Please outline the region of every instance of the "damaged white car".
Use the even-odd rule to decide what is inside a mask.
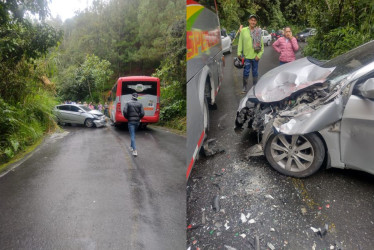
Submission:
[[[283,174],[295,177],[304,177],[312,175],[324,165],[329,167],[357,169],[374,174],[374,106],[374,40],[329,61],[321,61],[311,58],[303,58],[276,68],[266,73],[241,101],[237,113],[235,124],[237,129],[243,128],[246,122],[251,132],[258,133],[258,144],[249,148],[248,156],[265,155],[272,167]]]

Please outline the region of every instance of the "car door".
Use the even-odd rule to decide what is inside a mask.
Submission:
[[[57,106],[57,108],[58,112],[56,114],[58,118],[61,122],[68,123],[69,121],[69,109],[70,111],[69,105],[59,105],[61,106]]]
[[[84,124],[85,118],[84,113],[85,112],[78,107],[76,106],[70,106],[70,118],[72,123],[80,124]]]
[[[374,99],[371,99],[363,97],[358,90],[358,86],[370,78],[374,78],[374,74],[370,74],[372,75],[359,80],[353,90],[353,94],[349,98],[344,111],[341,126],[341,154],[342,162],[346,164],[349,167],[365,171],[374,174],[374,155],[371,151],[374,146]]]

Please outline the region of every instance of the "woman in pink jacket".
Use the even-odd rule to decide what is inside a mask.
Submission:
[[[290,27],[286,27],[285,29],[284,27],[284,37],[280,37],[277,41],[273,43],[273,47],[280,55],[279,60],[281,65],[295,60],[295,53],[299,48],[296,38],[292,36],[292,32]]]

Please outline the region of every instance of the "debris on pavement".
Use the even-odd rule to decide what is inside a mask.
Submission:
[[[255,243],[255,250],[260,250],[260,241],[258,236],[256,235],[254,239]]]
[[[237,249],[227,245],[225,245],[225,248],[228,250],[237,250]]]
[[[225,152],[225,150],[221,147],[218,144],[216,139],[212,138],[213,139],[208,139],[203,145],[203,149],[204,155],[208,157],[208,156],[212,156],[219,153]]]
[[[267,245],[271,250],[275,250],[275,248],[272,244],[268,242]]]
[[[256,220],[252,219],[247,222],[250,224],[252,224],[256,222],[254,221]]]
[[[274,197],[269,194],[268,194],[264,196],[266,197],[264,198],[270,199],[274,199]]]
[[[220,195],[216,195],[213,200],[213,209],[215,212],[219,212],[220,211],[219,196]]]
[[[246,236],[246,234],[240,234],[240,236],[244,239]]]
[[[245,222],[247,222],[247,220],[246,216],[242,213],[241,214],[241,221],[244,225]]]

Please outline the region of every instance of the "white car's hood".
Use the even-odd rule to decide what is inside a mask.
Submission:
[[[97,110],[92,110],[88,112],[89,114],[96,115],[103,115],[102,112],[101,112]]]
[[[258,100],[262,102],[276,102],[284,99],[288,97],[293,93],[317,83],[324,82],[328,76],[332,73],[335,68],[324,68],[312,63],[307,58],[303,58],[280,66],[271,70],[261,77],[254,89],[255,95]]]

